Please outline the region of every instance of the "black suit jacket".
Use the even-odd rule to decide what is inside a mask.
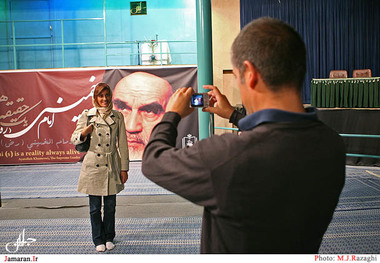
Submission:
[[[149,142],[145,149],[142,164],[143,174],[157,184],[191,201],[204,207],[202,230],[201,253],[317,253],[324,234],[331,220],[345,181],[345,148],[342,140],[338,134],[318,120],[280,123],[264,123],[240,135],[226,134],[205,139],[189,148],[175,149],[176,130],[180,117],[177,113],[167,112],[160,123],[154,128]]]

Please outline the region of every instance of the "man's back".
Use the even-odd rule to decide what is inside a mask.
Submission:
[[[306,48],[300,35],[289,25],[279,20],[271,18],[259,18],[246,25],[234,40],[231,50],[232,69],[243,103],[248,115],[239,121],[238,126],[244,132],[239,136],[230,134],[203,139],[188,149],[176,149],[177,126],[181,118],[188,116],[194,109],[189,108],[189,102],[194,90],[190,88],[179,88],[169,100],[163,120],[153,129],[149,143],[145,149],[142,168],[144,173],[149,179],[195,203],[205,207],[202,228],[201,253],[317,253],[324,233],[330,222],[344,184],[345,170],[345,148],[341,137],[318,120],[315,108],[305,109],[301,97],[306,68]],[[206,85],[212,106],[203,108],[203,111],[217,114],[223,118],[236,119],[235,110],[216,86]]]
[[[212,182],[217,205],[213,207],[205,207],[201,251],[205,253],[317,253],[323,235],[331,219],[344,183],[345,168],[345,151],[343,143],[338,135],[319,121],[307,121],[294,123],[264,123],[250,131],[243,132],[241,136],[230,135],[211,138],[200,144],[199,151],[204,162],[210,164]]]

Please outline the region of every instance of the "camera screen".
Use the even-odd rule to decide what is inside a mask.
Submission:
[[[203,94],[193,94],[191,98],[191,106],[194,107],[203,107],[204,104],[203,99]]]

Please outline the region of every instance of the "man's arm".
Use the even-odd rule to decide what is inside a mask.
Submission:
[[[202,206],[208,207],[215,206],[215,202],[209,170],[203,161],[202,154],[199,150],[198,144],[188,148],[180,149],[175,148],[177,133],[177,126],[180,120],[180,115],[174,112],[167,112],[160,123],[156,125],[152,132],[149,142],[145,148],[142,163],[142,172],[147,178],[166,189],[179,195],[192,202]]]
[[[229,122],[235,125],[235,126],[239,126],[238,125],[239,120],[245,117],[246,115],[236,110],[234,110],[229,119]]]
[[[178,124],[182,118],[190,114],[194,109],[189,107],[190,98],[193,92],[192,88],[183,88],[176,91],[169,100],[164,117],[155,127],[152,132],[149,142],[145,148],[142,163],[142,171],[145,176],[157,184],[197,204],[207,207],[211,207],[216,205],[210,174],[210,171],[205,163],[198,143],[191,147],[182,149],[175,148]]]

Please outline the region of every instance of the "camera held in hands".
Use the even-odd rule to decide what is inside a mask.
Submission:
[[[191,107],[202,107],[202,108],[210,106],[209,105],[209,95],[206,93],[193,93],[191,97]]]

